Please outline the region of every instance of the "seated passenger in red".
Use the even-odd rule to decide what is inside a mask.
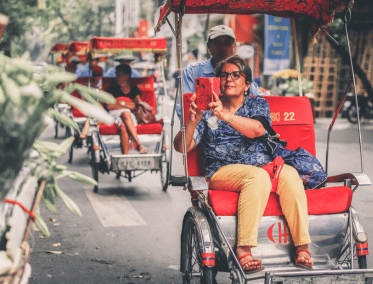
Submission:
[[[186,124],[186,150],[190,151],[201,142],[204,154],[204,166],[209,184],[209,190],[226,190],[239,192],[238,211],[237,245],[236,254],[242,268],[246,271],[255,272],[263,269],[261,265],[261,259],[255,259],[251,253],[251,248],[257,246],[257,237],[259,224],[264,213],[272,187],[271,180],[267,171],[261,168],[273,160],[267,153],[265,145],[259,137],[268,135],[262,123],[255,118],[259,116],[271,123],[269,106],[266,100],[260,96],[247,95],[252,79],[252,74],[249,66],[239,56],[233,56],[221,62],[216,68],[215,73],[220,79],[221,97],[214,93],[215,102],[210,103],[207,111],[199,110],[195,102],[196,94],[191,97],[192,102],[189,111],[189,119]],[[311,243],[309,232],[309,227],[306,197],[303,182],[295,168],[285,164],[279,176],[279,181],[276,193],[278,194],[282,210],[286,219],[296,248],[295,265],[308,269],[312,268],[313,263],[307,245]],[[175,138],[174,143],[176,151],[183,152],[182,135],[180,131]]]
[[[147,150],[139,141],[136,128],[137,122],[135,115],[130,111],[135,109],[137,103],[141,102],[141,91],[136,87],[130,85],[131,73],[131,67],[127,65],[118,65],[116,68],[116,77],[112,84],[105,91],[113,95],[118,100],[113,104],[104,104],[107,111],[116,118],[116,122],[119,127],[119,131],[121,142],[122,154],[129,154],[129,138],[132,137],[137,146],[137,150],[142,154],[147,153]],[[129,100],[124,100],[119,98],[124,97],[131,99]]]

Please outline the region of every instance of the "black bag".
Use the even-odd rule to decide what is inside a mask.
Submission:
[[[285,148],[288,143],[284,140],[280,140],[279,137],[270,125],[268,121],[263,117],[255,116],[251,119],[255,119],[261,122],[266,130],[268,131],[268,135],[258,138],[267,146],[267,154],[274,159],[277,157],[282,157],[285,163],[294,167],[302,179],[304,184],[305,189],[313,189],[317,188],[323,184],[326,180],[327,176],[319,160],[306,150],[300,147],[294,151]]]

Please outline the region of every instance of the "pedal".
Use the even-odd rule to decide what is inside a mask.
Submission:
[[[170,184],[173,186],[185,186],[187,184],[188,180],[186,176],[170,176]]]

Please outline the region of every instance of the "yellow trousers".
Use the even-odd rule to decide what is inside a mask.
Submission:
[[[261,168],[253,166],[240,164],[232,164],[220,168],[211,178],[209,182],[209,189],[214,190],[228,190],[240,193],[238,208],[238,242],[237,246],[257,246],[257,238],[259,223],[264,213],[272,186],[270,178],[267,172]],[[280,174],[277,192],[282,210],[287,221],[294,244],[297,246],[311,243],[308,229],[309,227],[307,205],[307,201],[302,180],[296,170],[292,167],[285,164]]]

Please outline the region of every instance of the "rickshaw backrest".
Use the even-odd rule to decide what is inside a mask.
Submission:
[[[280,139],[286,140],[288,144],[287,148],[293,150],[302,147],[314,155],[316,155],[314,123],[311,105],[309,99],[306,97],[285,97],[263,96],[269,103],[272,122],[272,126],[276,133],[280,134]],[[197,147],[189,152],[187,156],[188,162],[188,176],[204,176],[205,174],[203,164],[203,153],[201,145],[198,145]],[[189,112],[191,94],[184,94],[184,109],[185,121],[187,121]]]
[[[145,102],[149,104],[153,109],[154,114],[156,114],[156,100],[154,84],[154,77],[150,76],[145,76],[147,77],[135,78],[131,78],[131,84],[132,86],[136,86],[140,89],[141,93],[141,99]],[[105,90],[114,82],[115,78],[104,77],[102,80],[102,90]]]
[[[89,77],[81,77],[77,78],[75,81],[71,82],[74,83],[82,85],[87,85],[89,80]]]

